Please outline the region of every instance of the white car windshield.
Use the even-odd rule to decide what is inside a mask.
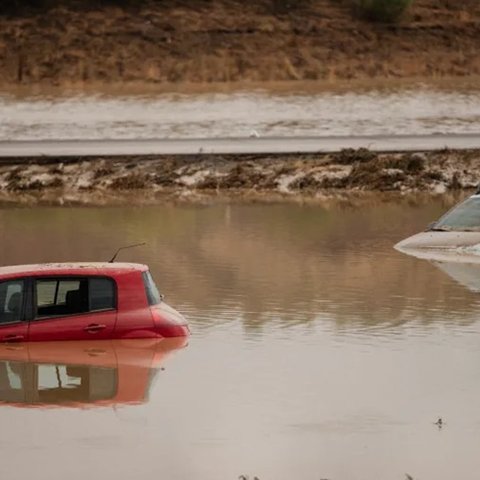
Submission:
[[[431,230],[436,231],[480,231],[480,196],[474,196],[469,198],[446,214],[437,222],[432,226]]]

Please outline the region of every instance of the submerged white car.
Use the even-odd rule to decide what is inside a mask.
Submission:
[[[433,259],[432,256],[436,256],[443,257],[447,251],[457,250],[461,248],[467,248],[471,250],[475,250],[478,244],[478,253],[480,256],[480,194],[477,193],[454,207],[437,221],[430,225],[426,231],[419,233],[401,241],[395,245],[395,248],[405,253],[419,257]],[[446,260],[446,258],[437,258],[437,260]]]

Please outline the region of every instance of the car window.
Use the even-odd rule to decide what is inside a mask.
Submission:
[[[81,313],[88,311],[88,283],[87,279],[80,279],[76,280],[47,278],[49,279],[36,279],[37,317],[63,316]]]
[[[36,318],[43,318],[65,316],[110,309],[114,309],[116,305],[116,295],[115,286],[113,280],[106,278],[99,278],[95,277],[89,278],[49,278],[37,278],[35,282],[36,300]]]
[[[68,292],[80,290],[81,286],[80,280],[63,280],[59,282],[58,287],[57,302],[62,303],[66,303],[67,297]]]
[[[39,306],[51,305],[55,303],[56,290],[58,282],[54,280],[45,281],[37,282],[37,301]]]
[[[115,308],[115,288],[114,283],[111,279],[105,278],[91,278],[89,282],[89,311],[95,311]]]
[[[437,223],[433,225],[433,230],[462,231],[480,231],[480,197],[476,196],[468,199],[443,216]]]
[[[163,297],[161,296],[150,272],[146,271],[147,272],[143,272],[143,279],[147,297],[149,305],[155,305],[161,303]]]
[[[24,284],[23,280],[15,280],[11,281],[0,282],[0,324],[22,321],[22,317],[24,294]]]

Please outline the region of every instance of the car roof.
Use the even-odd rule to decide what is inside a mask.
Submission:
[[[73,262],[69,263],[50,263],[26,265],[21,265],[0,267],[0,279],[14,278],[24,276],[72,275],[84,276],[85,275],[102,275],[115,276],[136,271],[143,272],[148,270],[148,266],[142,264],[128,263],[85,262]]]

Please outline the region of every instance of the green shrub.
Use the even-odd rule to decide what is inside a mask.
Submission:
[[[392,22],[397,21],[404,12],[414,0],[354,0],[356,7],[361,15],[373,21],[386,22]]]

